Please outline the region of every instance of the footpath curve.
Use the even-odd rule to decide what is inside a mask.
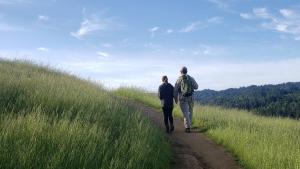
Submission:
[[[170,134],[166,134],[166,135],[170,141],[173,157],[171,164],[171,169],[242,169],[237,163],[230,153],[229,153],[222,147],[218,145],[212,141],[206,136],[195,129],[190,133],[185,133],[184,130],[183,123],[179,118],[174,118],[175,131]],[[141,103],[135,102],[131,104],[140,110],[148,118],[156,125],[157,125],[164,130],[163,117],[162,112],[158,112],[158,111]]]

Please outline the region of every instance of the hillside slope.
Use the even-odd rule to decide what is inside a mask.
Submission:
[[[60,168],[87,168],[91,169],[95,168],[112,169],[164,169],[168,168],[170,159],[170,152],[169,145],[163,137],[162,133],[155,127],[136,110],[128,106],[126,101],[116,98],[113,93],[105,91],[104,89],[97,85],[55,70],[22,62],[14,61],[6,61],[0,60],[0,168],[10,169],[11,168],[17,169],[32,168]]]
[[[293,83],[287,83],[276,85],[252,86],[235,89],[230,89],[219,91],[207,90],[199,91],[195,92],[195,98],[199,103],[204,104],[216,105],[234,108],[238,108],[242,109],[251,110],[256,112],[262,115],[279,116],[295,118],[300,118],[300,82]]]

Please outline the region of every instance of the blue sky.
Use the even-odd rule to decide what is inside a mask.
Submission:
[[[273,84],[291,81],[299,81],[300,73],[300,2],[295,0],[222,0],[166,0],[162,1],[156,0],[149,1],[131,0],[126,1],[106,0],[73,1],[69,0],[0,0],[0,57],[7,59],[25,59],[59,68],[82,77],[102,83],[109,88],[114,88],[120,86],[139,86],[154,91],[160,83],[161,75],[168,75],[171,83],[174,83],[179,74],[179,69],[183,66],[187,66],[190,74],[195,77],[201,89],[209,88],[219,90],[228,88],[252,85]]]

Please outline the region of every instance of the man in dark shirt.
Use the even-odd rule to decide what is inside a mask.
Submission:
[[[168,84],[168,80],[167,76],[163,76],[162,79],[162,83],[159,87],[158,96],[161,101],[161,104],[164,116],[164,121],[166,128],[166,132],[169,133],[173,131],[174,131],[173,118],[172,114],[173,108],[173,103],[174,95],[173,97],[174,92],[174,88],[169,82]]]

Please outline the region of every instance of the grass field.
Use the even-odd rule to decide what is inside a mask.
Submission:
[[[300,121],[290,119],[266,117],[257,116],[249,112],[233,109],[228,109],[217,107],[196,105],[194,111],[194,118],[193,125],[199,127],[211,138],[217,143],[222,145],[236,157],[244,168],[251,169],[300,169]],[[121,88],[116,91],[117,95],[130,98],[158,109],[160,108],[160,101],[152,94],[147,94],[147,92],[143,90],[131,88]],[[183,116],[176,105],[174,111],[175,115],[179,117]]]
[[[55,70],[18,61],[8,61],[0,60],[0,169],[54,168],[67,169],[84,168],[91,169],[95,168],[112,169],[165,169],[169,168],[170,154],[170,149],[169,145],[161,132],[148,121],[136,110],[127,106],[126,101],[118,98],[111,92],[106,91],[100,86],[64,73]]]

